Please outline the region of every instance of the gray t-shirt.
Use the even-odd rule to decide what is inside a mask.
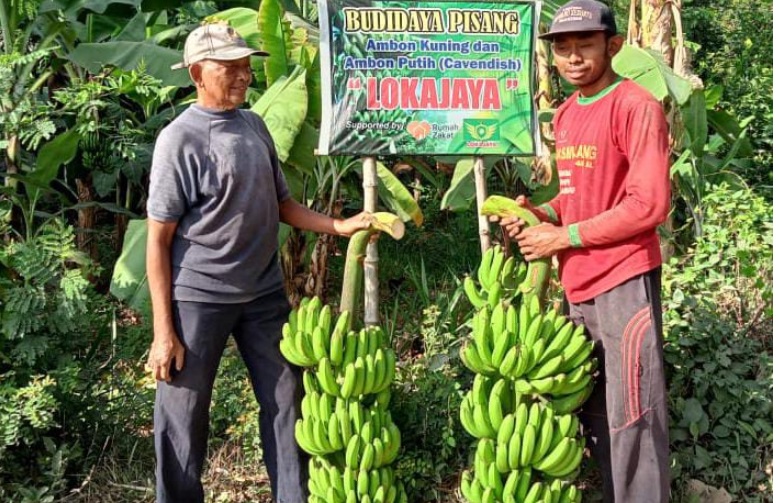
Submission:
[[[173,300],[221,303],[246,302],[282,287],[282,276],[278,261],[279,204],[290,196],[287,185],[279,166],[273,142],[263,121],[255,114],[247,110],[216,111],[193,104],[161,132],[155,145],[152,163],[147,211],[149,218],[164,222],[178,221],[171,253]]]

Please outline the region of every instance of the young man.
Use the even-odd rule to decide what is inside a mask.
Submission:
[[[593,0],[574,0],[559,8],[548,32],[540,37],[551,40],[555,63],[562,77],[578,89],[558,110],[554,120],[557,165],[560,181],[560,194],[547,204],[535,207],[522,197],[517,199],[546,223],[525,229],[521,220],[505,219],[501,221],[528,261],[558,254],[561,277],[572,321],[584,324],[595,342],[602,375],[598,375],[597,387],[580,414],[603,476],[605,501],[621,503],[667,503],[669,495],[668,423],[662,352],[662,325],[660,301],[661,254],[656,228],[667,216],[670,203],[668,132],[661,105],[646,91],[631,81],[619,77],[612,68],[612,59],[622,46],[610,8]]]
[[[283,359],[278,347],[281,329],[289,312],[278,261],[278,222],[313,231],[346,236],[369,225],[363,214],[341,221],[311,211],[291,198],[265,123],[250,111],[239,110],[252,77],[248,56],[262,53],[250,47],[226,24],[210,24],[197,28],[186,39],[183,62],[175,67],[188,69],[197,91],[197,101],[160,133],[153,157],[148,205],[147,271],[153,306],[154,334],[147,365],[157,380],[154,429],[157,464],[157,502],[198,503],[205,499],[200,479],[207,448],[209,409],[214,379],[228,336],[232,334],[249,371],[252,385],[261,409],[260,426],[264,456],[275,500],[279,503],[305,502],[306,466],[293,436],[300,394],[299,371]]]

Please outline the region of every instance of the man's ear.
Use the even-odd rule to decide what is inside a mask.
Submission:
[[[189,74],[191,79],[197,87],[200,87],[202,82],[202,68],[199,63],[195,63],[189,67]]]
[[[623,45],[625,40],[622,35],[614,35],[609,38],[607,46],[607,50],[610,57],[614,57],[621,49]]]

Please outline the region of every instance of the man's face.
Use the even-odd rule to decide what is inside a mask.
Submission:
[[[201,104],[210,108],[217,108],[227,110],[236,108],[242,104],[245,100],[247,89],[252,79],[252,75],[249,58],[245,57],[241,59],[230,61],[205,60],[197,64],[198,70],[192,69],[192,77],[197,84],[198,100]]]
[[[571,84],[582,89],[593,87],[611,67],[611,60],[621,46],[621,37],[609,36],[603,32],[575,32],[577,33],[561,34],[553,38],[552,48],[556,65],[562,77]]]

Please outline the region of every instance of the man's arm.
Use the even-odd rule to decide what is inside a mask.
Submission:
[[[669,150],[667,125],[661,106],[655,101],[633,109],[628,118],[625,145],[629,162],[629,170],[624,182],[626,195],[622,201],[612,208],[590,219],[569,226],[569,235],[573,247],[605,245],[615,243],[654,229],[666,220],[670,207]]]
[[[592,218],[563,227],[538,226],[520,231],[517,237],[522,252],[528,260],[550,256],[568,248],[605,245],[619,242],[655,228],[666,219],[670,206],[669,151],[667,125],[659,103],[651,102],[632,110],[627,120],[625,141],[630,167],[624,183],[626,195],[622,201],[612,208]]]
[[[149,218],[147,222],[148,228],[146,268],[153,312],[153,340],[149,354],[147,366],[156,380],[171,381],[170,366],[174,359],[177,370],[182,370],[184,362],[184,348],[179,339],[174,326],[172,310],[172,287],[170,254],[172,241],[177,227],[177,222],[162,222]]]
[[[359,230],[367,228],[370,224],[370,220],[368,214],[363,212],[347,219],[335,219],[326,215],[316,212],[297,202],[293,198],[289,197],[279,203],[280,221],[298,229],[347,237]]]

